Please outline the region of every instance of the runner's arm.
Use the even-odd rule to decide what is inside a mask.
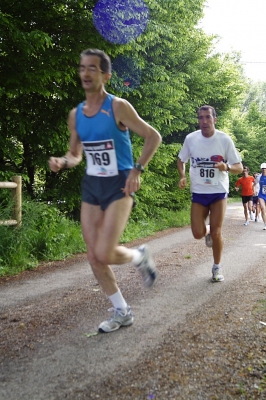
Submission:
[[[153,156],[157,149],[161,143],[162,139],[160,133],[150,125],[141,118],[131,104],[125,100],[119,98],[115,98],[114,103],[114,113],[116,121],[118,126],[122,124],[123,126],[128,128],[141,137],[144,138],[144,143],[140,158],[136,161],[145,167],[149,162]]]
[[[178,185],[181,189],[186,187],[187,183],[187,181],[185,173],[185,169],[186,165],[185,162],[181,161],[180,157],[179,159],[178,157],[177,166],[177,167],[180,178]]]
[[[151,159],[159,146],[162,140],[160,133],[142,119],[130,103],[123,99],[115,98],[113,103],[113,107],[115,119],[118,127],[122,129],[126,127],[131,130],[139,136],[144,138],[144,143],[140,157],[136,161],[144,167],[148,164]],[[139,191],[140,185],[140,176],[141,172],[134,167],[130,172],[126,181],[125,187],[123,190],[126,196],[128,196],[133,192]]]
[[[75,127],[76,125],[76,109],[72,109],[69,114],[68,121],[68,125],[70,133],[69,149],[65,155],[61,157],[50,157],[48,163],[50,168],[53,172],[57,172],[62,169],[70,168],[74,167],[80,163],[82,159],[82,145],[79,138]]]

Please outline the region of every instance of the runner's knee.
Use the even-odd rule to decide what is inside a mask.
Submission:
[[[198,240],[203,238],[204,237],[206,233],[206,229],[202,229],[200,230],[197,228],[192,228],[192,233],[194,238]]]

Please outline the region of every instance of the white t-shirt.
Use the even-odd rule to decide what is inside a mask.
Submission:
[[[223,132],[215,129],[215,132],[211,137],[207,138],[202,135],[201,130],[198,130],[187,135],[182,148],[178,156],[182,162],[187,162],[190,158],[190,170],[191,192],[204,194],[213,193],[229,193],[229,183],[228,172],[220,171],[214,167],[215,164],[222,161],[231,164],[233,164],[241,162],[241,158],[230,136]]]
[[[258,184],[260,183],[260,179],[262,175],[260,172],[260,175],[259,173],[255,179],[255,183]],[[259,188],[260,190],[260,187]]]
[[[254,187],[254,196],[258,196],[259,190],[260,190],[260,186],[259,181],[257,183],[257,178],[256,176]],[[260,180],[260,175],[259,178]]]

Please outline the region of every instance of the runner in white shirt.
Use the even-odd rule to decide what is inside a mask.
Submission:
[[[177,166],[180,178],[179,183],[179,188],[184,189],[187,184],[187,179],[185,173],[185,164],[190,159],[190,186],[192,195],[191,216],[191,227],[194,238],[199,239],[205,237],[207,246],[212,247],[214,262],[212,269],[212,282],[219,282],[224,280],[221,269],[221,259],[223,246],[222,233],[222,228],[226,207],[229,188],[229,180],[228,173],[237,174],[242,173],[243,169],[240,156],[230,136],[223,132],[215,129],[216,117],[216,112],[214,108],[208,105],[199,108],[198,113],[198,119],[200,130],[188,134],[179,155]],[[209,215],[209,225],[206,226],[206,220]]]

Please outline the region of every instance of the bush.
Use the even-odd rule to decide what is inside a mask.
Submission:
[[[16,227],[0,225],[0,276],[17,273],[27,269],[35,268],[41,261],[50,260],[61,260],[71,255],[85,251],[85,245],[82,236],[80,224],[68,219],[55,207],[44,203],[28,201],[23,203],[22,210],[22,223],[21,227]],[[0,206],[0,220],[9,219],[10,209]]]

